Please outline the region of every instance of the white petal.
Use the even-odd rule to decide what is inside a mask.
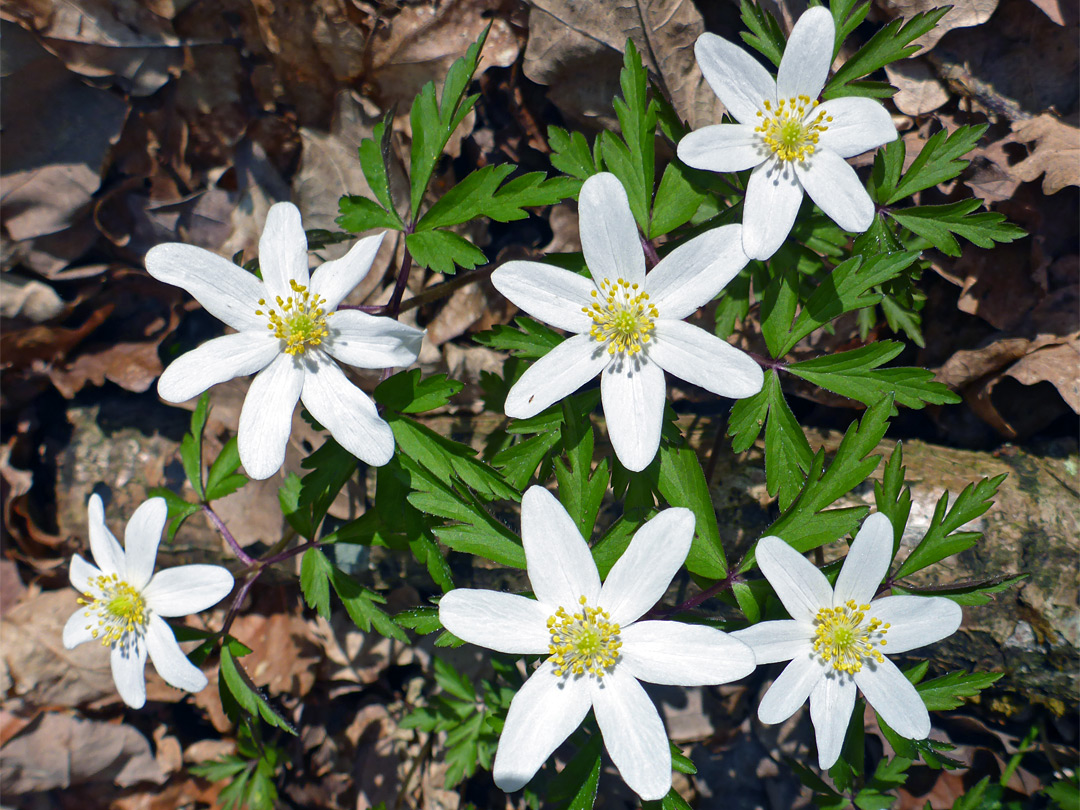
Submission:
[[[841,752],[855,702],[856,694],[855,682],[847,675],[833,674],[820,680],[810,696],[810,712],[815,731],[820,769],[826,770],[834,765]]]
[[[609,572],[600,594],[599,602],[611,615],[611,621],[624,626],[635,621],[662,599],[672,578],[685,561],[693,539],[695,520],[693,513],[686,508],[669,508],[660,512],[637,530],[628,546]]]
[[[487,590],[457,588],[444,595],[439,603],[439,619],[451,633],[472,644],[508,654],[546,654],[552,637],[546,627],[546,621],[551,612],[535,600],[516,595]]]
[[[797,621],[812,621],[820,608],[833,606],[832,590],[825,576],[801,554],[778,537],[764,537],[756,546],[756,559],[761,570],[791,617]]]
[[[325,302],[322,306],[328,312],[334,311],[353,289],[365,278],[369,271],[385,235],[383,233],[361,239],[341,258],[323,263],[311,276],[310,288],[312,293],[323,298]],[[304,265],[308,265],[305,256]]]
[[[819,113],[833,118],[827,124],[827,128],[819,137],[819,145],[846,159],[895,140],[898,135],[891,116],[882,104],[872,99],[852,96],[834,99],[824,102],[812,112],[816,118]]]
[[[722,684],[737,680],[751,673],[756,665],[754,653],[746,644],[714,628],[671,621],[640,621],[620,631],[621,644],[618,668],[627,667],[636,678],[651,683],[687,686]]]
[[[819,148],[805,165],[795,163],[796,174],[805,191],[820,208],[844,230],[854,232],[863,232],[872,224],[875,212],[874,204],[853,168],[838,155],[825,148]]]
[[[756,168],[751,175],[745,195],[743,218],[743,247],[749,258],[763,260],[770,258],[783,243],[789,233],[794,222],[803,198],[803,190],[790,166],[778,160],[774,159]]]
[[[203,672],[190,661],[180,648],[170,627],[160,616],[151,615],[146,632],[146,644],[150,658],[156,670],[167,683],[176,688],[191,692],[201,691],[207,684],[207,679]]]
[[[89,540],[94,561],[104,574],[109,575],[115,574],[121,577],[125,575],[126,565],[123,551],[118,541],[108,528],[105,522],[103,504],[100,496],[95,493],[91,495],[88,504],[88,528]]]
[[[608,366],[601,375],[601,394],[609,438],[619,460],[629,471],[641,471],[651,463],[657,452],[662,428],[666,388],[663,369],[639,355],[637,359],[624,357]]]
[[[610,361],[605,345],[599,343],[586,333],[567,339],[531,365],[512,387],[506,399],[504,408],[506,415],[515,418],[528,418],[537,414],[552,404],[571,394],[602,371]]]
[[[756,125],[758,112],[764,108],[762,102],[766,99],[775,104],[776,100],[776,85],[774,79],[760,63],[740,47],[711,33],[702,33],[695,45],[695,56],[706,80],[732,116],[742,124]]]
[[[92,631],[96,624],[96,618],[86,615],[86,609],[80,606],[68,619],[62,631],[62,642],[65,649],[71,649],[85,642],[94,640]]]
[[[770,687],[759,704],[758,713],[759,718],[763,723],[774,724],[783,722],[794,714],[803,704],[819,682],[825,678],[825,669],[816,656],[811,655],[812,646],[807,642],[801,651],[800,649]]]
[[[125,528],[126,582],[140,592],[149,582],[153,574],[158,547],[168,514],[168,509],[164,498],[156,497],[145,501],[136,509]]]
[[[409,366],[415,361],[420,350],[424,332],[388,317],[378,317],[356,310],[338,310],[327,321],[329,334],[321,347],[329,354],[345,364],[359,368],[377,369]]]
[[[911,595],[897,595],[882,598],[871,603],[870,616],[890,625],[885,636],[886,645],[880,651],[890,655],[903,652],[930,644],[950,636],[959,629],[963,616],[961,605],[942,597],[926,597]]]
[[[523,494],[521,511],[521,535],[527,562],[528,575],[534,594],[544,607],[564,607],[570,610],[579,604],[579,599],[582,595],[594,606],[601,591],[599,575],[587,544],[565,509],[552,493],[540,486],[532,486]]]
[[[804,12],[797,21],[788,39],[778,72],[776,82],[778,99],[791,98],[803,95],[816,100],[824,87],[832,59],[835,40],[835,27],[830,10],[823,7],[815,7]]]
[[[183,402],[200,394],[213,385],[238,377],[256,373],[267,366],[281,351],[281,341],[268,331],[264,325],[261,331],[244,331],[215,338],[180,356],[167,367],[158,381],[158,394],[168,402]]]
[[[598,287],[605,278],[613,282],[621,278],[632,284],[644,282],[645,274],[644,254],[637,227],[621,182],[611,173],[600,173],[588,178],[581,187],[579,198],[579,232],[585,261]]]
[[[594,712],[608,751],[625,783],[645,801],[661,800],[671,789],[671,757],[668,737],[655,707],[639,683],[628,670],[617,666],[601,679],[590,679]]]
[[[369,396],[351,383],[334,361],[321,352],[307,352],[312,357],[306,362],[301,398],[304,405],[315,419],[328,429],[336,441],[346,450],[363,461],[374,466],[382,466],[392,458],[395,450],[395,440],[390,426],[381,416]]]
[[[264,284],[255,276],[224,258],[201,248],[179,243],[168,243],[153,247],[146,254],[145,263],[148,273],[158,280],[182,288],[190,294],[212,315],[236,330],[266,330],[266,319],[254,313],[260,308],[257,302],[266,295]]]
[[[293,411],[298,400],[304,383],[304,373],[292,355],[282,353],[255,377],[250,386],[241,411],[238,430],[238,442],[240,458],[249,476],[256,479],[265,479],[277,472],[284,460],[286,446],[291,431]]]
[[[870,602],[886,575],[893,555],[893,530],[888,518],[883,513],[874,513],[867,517],[852,544],[834,586],[833,606],[840,606],[853,599],[859,606]]]
[[[162,617],[178,617],[200,612],[216,604],[229,594],[233,587],[234,581],[230,572],[222,566],[196,564],[172,567],[158,572],[142,592],[150,611]]]
[[[747,354],[713,334],[691,324],[676,320],[658,319],[655,323],[654,338],[648,349],[650,359],[670,374],[719,395],[735,399],[750,397],[762,390],[764,379],[762,368]]]
[[[299,285],[308,286],[309,279],[306,235],[303,228],[299,209],[291,203],[283,202],[275,204],[269,209],[259,244],[259,268],[268,292],[268,301],[280,296],[284,299],[293,294],[289,282],[294,279]]]
[[[814,636],[814,627],[808,623],[791,620],[761,622],[730,634],[734,637],[750,646],[754,653],[758,665],[790,660],[807,649]]]
[[[102,575],[102,571],[87,561],[78,554],[73,554],[69,570],[69,579],[74,588],[84,594],[92,591],[96,592],[98,588],[92,587],[91,582]]]
[[[512,700],[499,741],[493,768],[493,777],[496,784],[507,793],[519,790],[527,784],[551,754],[580,724],[590,708],[590,694],[584,679],[562,679],[553,674],[553,664],[548,660],[528,679]]]
[[[748,261],[742,247],[742,225],[734,224],[711,229],[683,244],[662,259],[647,276],[645,288],[662,318],[678,320],[690,315],[709,302],[735,277]]]
[[[593,304],[596,286],[592,280],[567,270],[542,263],[525,261],[511,261],[503,264],[491,275],[491,282],[500,293],[526,313],[555,327],[578,333],[588,332],[592,324],[592,319],[581,310]]]
[[[113,644],[110,656],[112,675],[119,694],[123,701],[132,708],[139,709],[144,706],[146,697],[145,682],[145,665],[147,654],[147,646],[141,638],[124,644]],[[127,634],[126,638],[131,640],[131,634]]]
[[[762,138],[753,124],[718,124],[704,127],[688,134],[678,143],[677,152],[679,159],[687,165],[697,169],[719,172],[735,172],[758,166],[770,153],[764,150]]]
[[[892,729],[905,738],[922,740],[927,737],[931,728],[929,714],[923,701],[916,689],[889,659],[885,658],[882,662],[871,662],[854,674],[855,682],[873,708]]]

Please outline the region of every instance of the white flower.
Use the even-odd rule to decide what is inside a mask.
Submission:
[[[917,690],[884,654],[901,653],[946,638],[959,628],[962,618],[961,606],[946,598],[897,595],[871,600],[888,571],[893,555],[893,530],[887,517],[877,512],[867,518],[853,542],[833,589],[822,572],[779,537],[764,537],[757,545],[756,556],[759,566],[792,619],[762,622],[732,634],[752,647],[759,664],[791,660],[763,698],[758,711],[761,722],[773,724],[785,721],[809,698],[811,718],[815,728],[820,768],[829,769],[839,757],[858,688],[881,718],[901,736],[923,740],[931,729],[929,714]]]
[[[158,545],[167,516],[165,499],[151,498],[136,509],[125,529],[125,550],[107,528],[101,498],[95,494],[89,500],[89,540],[96,567],[75,554],[69,571],[71,584],[85,595],[78,600],[81,606],[68,620],[61,635],[66,650],[88,641],[98,640],[111,649],[111,670],[120,696],[131,708],[142,708],[146,699],[144,673],[147,654],[164,680],[177,688],[197,693],[207,685],[207,677],[183,654],[165,617],[179,617],[209,609],[232,590],[234,579],[226,568],[212,565],[182,565],[153,574]]]
[[[249,476],[258,479],[268,478],[281,467],[298,399],[349,453],[372,465],[387,464],[394,452],[393,433],[368,396],[349,381],[334,360],[361,368],[383,368],[410,365],[417,357],[423,332],[388,318],[372,316],[356,310],[337,310],[342,300],[367,275],[382,240],[382,234],[359,240],[343,258],[322,264],[309,279],[306,237],[298,209],[288,202],[271,206],[260,241],[259,258],[262,280],[225,259],[201,248],[172,242],[151,248],[145,259],[148,272],[158,280],[184,288],[209,312],[238,332],[214,339],[177,359],[167,368],[158,382],[158,392],[166,401],[182,403],[215,384],[256,372],[243,406],[238,429],[239,454]]]
[[[749,674],[756,665],[749,647],[718,630],[700,625],[638,619],[659,601],[688,553],[694,530],[694,516],[688,509],[672,508],[662,511],[638,530],[602,586],[588,546],[564,508],[547,490],[534,485],[522,498],[521,528],[529,579],[537,599],[487,590],[455,589],[440,601],[440,619],[448,630],[466,641],[508,654],[550,654],[512,700],[492,770],[496,784],[509,793],[524,786],[562,741],[577,728],[592,707],[608,751],[627,784],[645,800],[657,800],[667,794],[671,785],[671,758],[667,735],[658,713],[638,681],[683,686],[726,683]]]
[[[537,262],[513,261],[505,263],[492,274],[493,286],[522,310],[550,324],[576,334],[536,361],[510,389],[504,412],[515,419],[533,416],[601,373],[601,393],[610,440],[621,463],[629,470],[640,471],[652,461],[659,444],[666,390],[664,371],[719,395],[741,399],[756,394],[763,385],[763,371],[749,356],[712,334],[681,320],[714,298],[748,261],[740,245],[740,225],[712,229],[672,251],[646,276],[643,250],[625,191],[614,174],[596,174],[583,183],[579,199],[581,244],[591,278]]]
[[[791,32],[775,81],[765,68],[741,48],[711,33],[701,34],[695,45],[696,59],[708,83],[738,124],[712,125],[693,132],[679,142],[678,157],[689,166],[720,172],[734,172],[755,167],[746,190],[743,215],[743,246],[750,259],[768,259],[782,245],[795,220],[804,192],[843,229],[856,232],[866,231],[874,219],[874,204],[853,169],[843,160],[894,140],[898,136],[889,114],[880,103],[863,97],[844,97],[818,103],[832,59],[836,29],[828,8],[812,7],[801,16]]]

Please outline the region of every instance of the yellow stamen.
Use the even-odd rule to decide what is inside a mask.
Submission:
[[[586,597],[581,595],[579,602],[581,607],[579,612],[571,613],[561,606],[546,622],[551,636],[549,652],[555,665],[554,674],[558,677],[565,675],[582,675],[586,673],[602,678],[606,671],[614,666],[619,657],[619,625],[610,622],[610,615],[601,608],[588,606]]]
[[[255,315],[264,315],[269,319],[268,328],[276,337],[286,342],[285,352],[292,355],[302,354],[308,346],[318,346],[328,335],[326,320],[332,313],[326,313],[322,307],[326,300],[311,293],[306,286],[301,285],[294,280],[290,280],[290,286],[295,295],[284,300],[279,296],[275,299],[280,312],[268,307],[265,312],[261,308],[255,311]],[[259,305],[265,307],[266,299],[259,299]]]
[[[828,129],[827,124],[833,120],[832,116],[827,116],[821,111],[814,113],[820,102],[803,95],[787,99],[780,99],[775,110],[769,100],[764,101],[765,112],[759,111],[756,115],[763,120],[755,129],[761,136],[766,146],[783,161],[804,161],[814,153],[821,133]]]
[[[86,627],[95,639],[100,638],[104,645],[108,646],[121,641],[125,634],[141,633],[148,622],[149,617],[145,601],[140,592],[114,574],[108,575],[103,574],[89,581],[92,588],[85,593],[83,598],[78,599],[78,603],[87,607],[84,615],[92,621]],[[97,619],[95,628],[93,619],[96,614]],[[96,588],[98,595],[92,592]]]
[[[593,304],[581,309],[593,319],[593,326],[590,331],[591,336],[599,342],[607,344],[609,354],[638,353],[649,340],[654,329],[658,311],[649,301],[649,295],[639,289],[638,283],[631,284],[620,277],[614,282],[604,278],[598,290],[592,290]]]
[[[853,599],[838,607],[820,609],[814,620],[815,630],[814,650],[827,663],[831,663],[834,669],[852,674],[861,670],[864,662],[871,660],[881,663],[884,655],[874,646],[886,646],[884,637],[891,625],[876,618],[865,619],[871,605],[858,605]]]

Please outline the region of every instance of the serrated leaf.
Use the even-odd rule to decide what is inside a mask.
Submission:
[[[902,584],[894,584],[893,589],[894,593],[942,597],[947,598],[963,606],[982,606],[993,600],[993,595],[1008,590],[1027,578],[1028,574],[1002,575],[981,580],[960,582],[955,582],[940,586],[908,587]]]
[[[206,501],[212,501],[224,497],[238,490],[248,482],[247,477],[236,472],[240,466],[240,461],[237,437],[234,436],[227,441],[222,450],[209,469],[205,487]]]
[[[373,628],[383,636],[408,643],[408,637],[386,612],[376,605],[386,603],[385,598],[361,585],[327,560],[326,564],[330,566],[330,582],[355,625],[366,633]]]
[[[253,717],[260,717],[270,725],[281,729],[293,735],[298,735],[293,725],[273,708],[252,681],[241,665],[235,661],[229,645],[224,645],[221,650],[220,659],[220,685],[228,690],[237,705]]]
[[[419,634],[426,635],[443,629],[439,616],[438,608],[434,606],[422,606],[402,611],[394,616],[394,621],[401,626],[413,630]]]
[[[179,528],[188,517],[202,509],[200,504],[192,503],[185,500],[180,496],[165,487],[155,487],[148,491],[148,497],[161,497],[165,499],[167,507],[167,523],[168,529],[166,535],[167,541],[172,542]]]
[[[655,195],[648,234],[650,239],[666,234],[690,221],[701,205],[705,195],[694,187],[687,178],[687,169],[680,161],[672,160],[665,169]]]
[[[588,406],[589,400],[578,397],[568,397],[562,401],[563,424],[559,434],[569,466],[560,459],[555,459],[554,468],[559,487],[559,499],[584,538],[591,537],[600,506],[607,489],[609,478],[607,460],[602,460],[593,472],[592,465],[594,442],[594,435],[589,415],[592,408]]]
[[[945,492],[938,501],[927,532],[894,575],[894,579],[900,579],[948,557],[970,548],[983,534],[976,531],[959,531],[960,527],[984,514],[994,504],[992,499],[1007,475],[1003,473],[996,477],[969,484],[958,496],[952,508],[948,508],[949,492]]]
[[[917,192],[954,178],[968,165],[969,161],[958,159],[975,148],[987,125],[965,126],[958,128],[950,134],[945,130],[938,131],[923,144],[921,151],[901,177],[901,172],[905,159],[906,146],[902,139],[891,142],[876,156],[870,184],[871,196],[880,204],[889,206]]]
[[[786,40],[776,20],[771,13],[758,4],[745,0],[741,0],[740,11],[743,23],[751,33],[739,32],[742,40],[763,55],[778,67],[781,61],[786,44]]]
[[[418,413],[433,410],[448,404],[451,398],[463,388],[464,383],[451,379],[446,374],[439,374],[421,379],[421,369],[411,369],[394,375],[385,380],[377,386],[373,393],[376,402],[400,413]]]
[[[346,195],[339,198],[339,210],[340,214],[335,221],[341,228],[352,233],[357,233],[373,229],[388,229],[401,230],[403,226],[396,212],[389,212],[373,200],[362,196],[354,195]]]
[[[528,484],[540,464],[560,442],[562,437],[560,429],[543,432],[517,442],[497,453],[491,460],[492,465],[499,469],[507,483],[519,490],[523,490]]]
[[[658,489],[670,506],[689,508],[695,515],[695,533],[691,548],[686,560],[687,570],[696,575],[716,580],[723,579],[727,574],[727,562],[720,537],[715,511],[704,473],[694,450],[689,447],[674,448],[663,444],[660,449],[660,463],[658,481]]]
[[[182,439],[180,449],[181,461],[188,479],[199,501],[205,501],[203,481],[202,450],[202,435],[208,415],[209,407],[209,393],[205,392],[200,397],[192,414],[190,422],[190,431]]]
[[[310,548],[304,554],[301,562],[300,583],[305,602],[325,619],[330,620],[330,576],[332,572],[332,566],[322,551],[317,548]]]
[[[569,132],[561,127],[549,126],[547,131],[549,147],[553,150],[549,160],[552,166],[565,174],[582,181],[595,174],[598,170],[593,152],[583,134],[577,131]]]
[[[869,405],[880,400],[886,393],[892,393],[897,403],[913,409],[920,409],[929,404],[952,404],[960,401],[960,397],[942,383],[934,381],[933,373],[925,369],[910,367],[880,369],[879,367],[903,351],[903,344],[896,341],[883,341],[849,351],[790,364],[786,367],[787,371],[829,391]]]
[[[392,110],[388,110],[384,119],[373,127],[372,137],[363,139],[358,150],[361,168],[367,181],[379,204],[396,218],[397,224],[394,228],[400,230],[403,226],[393,201],[389,181],[390,139],[392,132]]]
[[[477,247],[460,235],[446,230],[428,230],[420,232],[411,233],[406,236],[406,245],[416,264],[421,267],[446,275],[456,274],[458,266],[464,269],[472,269],[487,262],[485,254]]]
[[[986,211],[975,213],[983,205],[979,199],[971,199],[945,205],[921,206],[889,211],[889,215],[900,224],[947,255],[957,257],[962,253],[954,234],[959,235],[981,248],[992,248],[995,242],[1008,243],[1027,235],[1023,229],[1006,221],[1003,214]]]
[[[933,29],[937,23],[948,11],[948,7],[915,14],[906,22],[900,18],[892,20],[876,32],[873,37],[842,65],[821,93],[824,100],[851,94],[851,83],[878,70],[891,63],[909,57],[920,50],[920,46],[909,44]]]
[[[554,205],[575,194],[581,186],[576,181],[562,177],[547,178],[541,171],[523,174],[504,184],[505,179],[517,168],[511,164],[503,164],[496,166],[486,166],[472,172],[442,196],[425,214],[416,225],[418,231],[459,224],[480,217],[486,217],[503,223],[523,219],[529,215],[524,208]]]
[[[563,341],[564,337],[546,326],[530,318],[521,316],[514,319],[518,328],[503,325],[496,325],[490,331],[477,333],[473,337],[475,342],[496,350],[510,352],[518,357],[535,358],[541,357]]]
[[[1004,673],[976,673],[955,672],[917,684],[916,688],[928,711],[943,711],[958,708],[963,702],[962,698],[974,696],[1000,679]]]

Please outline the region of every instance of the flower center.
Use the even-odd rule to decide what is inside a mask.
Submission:
[[[765,144],[783,161],[804,160],[814,153],[820,134],[828,129],[827,123],[833,120],[832,116],[826,116],[821,110],[814,117],[813,112],[820,102],[801,95],[787,99],[780,99],[775,110],[769,100],[764,100],[765,112],[758,111],[757,116],[763,120],[755,129],[761,136]]]
[[[654,321],[658,316],[658,311],[649,301],[649,294],[639,290],[639,285],[620,278],[614,282],[604,279],[598,290],[592,290],[593,304],[581,309],[592,318],[593,324],[590,333],[595,340],[607,344],[609,354],[623,353],[636,354],[642,350],[642,345],[648,342],[655,327]]]
[[[100,593],[96,596],[89,591],[77,602],[88,607],[83,615],[92,620],[85,628],[91,630],[93,638],[100,638],[105,646],[109,646],[121,640],[126,633],[135,633],[144,629],[149,619],[146,603],[140,592],[114,574],[110,575],[103,574],[90,581]],[[93,620],[97,616],[96,628]]]
[[[572,614],[562,607],[549,617],[547,624],[551,637],[549,652],[555,665],[554,673],[558,677],[569,674],[581,675],[587,672],[601,679],[606,670],[614,666],[619,657],[619,625],[611,623],[609,613],[598,607],[588,607],[585,595],[579,598],[580,611]]]
[[[876,618],[866,619],[866,612],[870,609],[869,605],[859,605],[852,599],[843,605],[833,608],[821,608],[814,619],[815,629],[814,651],[827,663],[831,663],[834,669],[852,674],[859,671],[867,660],[883,661],[883,655],[875,646],[886,646],[884,637],[890,625]]]
[[[292,355],[302,354],[309,344],[317,347],[328,334],[326,319],[334,313],[326,313],[321,305],[326,303],[325,299],[311,293],[306,286],[301,285],[294,280],[290,280],[290,287],[295,294],[284,300],[279,296],[275,297],[279,312],[269,306],[265,312],[261,309],[256,310],[256,315],[264,315],[269,319],[268,328],[276,337],[286,342],[285,352]],[[266,299],[259,299],[259,306],[266,306]]]

